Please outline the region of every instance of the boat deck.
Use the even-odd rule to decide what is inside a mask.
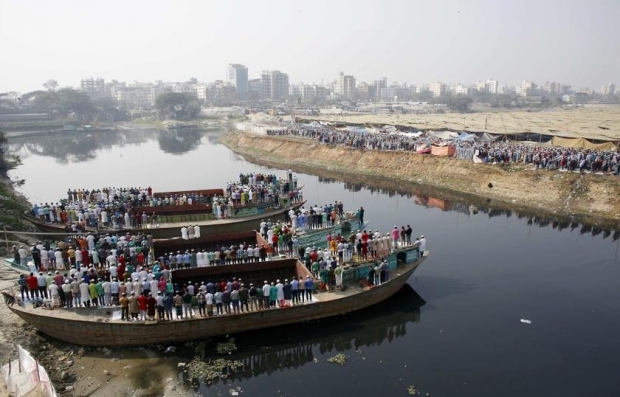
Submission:
[[[31,313],[41,316],[45,316],[70,320],[94,322],[114,322],[130,324],[143,323],[148,326],[158,324],[157,321],[149,322],[151,321],[126,322],[120,320],[120,306],[93,308],[82,307],[78,308],[59,308],[51,309],[45,306],[37,308],[30,304],[20,305],[19,310],[27,313]],[[368,287],[363,287],[360,279],[355,282],[347,283],[344,290],[338,289],[332,292],[324,291],[313,293],[313,298],[312,302],[305,302],[298,305],[309,305],[324,302],[335,301],[356,295],[369,289]],[[394,279],[411,269],[411,264],[407,265],[401,265],[391,271],[390,275],[391,279],[385,283],[390,283]],[[206,319],[197,315],[198,309],[194,307],[196,314],[193,318],[189,319],[175,320],[176,321],[200,321]],[[223,316],[242,316],[247,314],[254,313],[254,310],[249,312],[234,314],[226,314]],[[44,300],[45,305],[51,304],[51,300]],[[268,309],[269,310],[286,310],[286,308]],[[414,266],[416,267],[423,261],[419,260]],[[15,290],[14,292],[16,297],[20,296]],[[426,252],[424,257],[428,256],[428,252]],[[222,317],[220,316],[213,316],[212,318]]]

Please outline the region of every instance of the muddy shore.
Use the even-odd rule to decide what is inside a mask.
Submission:
[[[526,164],[486,165],[451,158],[400,152],[359,150],[340,146],[327,146],[310,139],[288,136],[267,136],[235,131],[222,136],[221,142],[247,160],[258,164],[313,174],[323,177],[376,188],[416,194],[423,192],[427,195],[491,208],[513,210],[532,215],[543,216],[615,230],[620,230],[620,178],[609,175],[595,175],[555,171],[537,170]]]

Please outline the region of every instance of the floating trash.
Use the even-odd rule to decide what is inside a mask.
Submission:
[[[410,385],[407,390],[409,395],[411,396],[415,396],[419,395],[419,392],[415,386],[411,385]]]
[[[341,365],[345,365],[347,360],[347,356],[341,353],[339,353],[334,356],[326,360],[330,363],[335,363]]]
[[[227,342],[222,343],[218,343],[216,347],[216,352],[219,354],[230,354],[238,348],[235,344],[235,339],[233,338],[229,338]]]
[[[243,363],[239,361],[220,359],[206,361],[196,358],[189,363],[188,363],[186,367],[188,375],[192,379],[196,379],[203,378],[207,384],[211,384],[215,379],[228,377],[228,374],[223,372],[226,370],[231,371],[235,371],[243,367]]]
[[[520,322],[526,324],[530,324],[532,323],[531,320],[525,319],[521,319]]]

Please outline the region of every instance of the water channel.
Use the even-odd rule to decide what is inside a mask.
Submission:
[[[387,233],[392,227],[411,224],[415,235],[426,235],[431,256],[416,272],[402,291],[389,301],[350,316],[235,336],[240,351],[231,357],[247,362],[245,369],[208,387],[202,383],[184,384],[202,394],[229,395],[229,390],[240,387],[246,395],[314,396],[319,395],[359,396],[372,395],[405,396],[410,385],[431,396],[519,396],[586,395],[609,396],[620,394],[620,378],[616,375],[620,364],[620,233],[511,212],[473,208],[466,202],[449,202],[433,197],[381,190],[300,174],[298,183],[305,184],[304,196],[312,205],[341,200],[350,211],[363,205],[371,227]],[[65,196],[66,188],[98,188],[108,186],[152,186],[155,191],[221,187],[228,180],[236,180],[240,172],[281,172],[248,163],[217,142],[220,132],[132,130],[9,139],[10,148],[22,157],[23,163],[12,175],[27,180],[21,191],[33,202],[51,202]],[[349,358],[345,366],[327,363],[326,359],[342,351]],[[192,359],[189,351],[180,350],[182,360]]]

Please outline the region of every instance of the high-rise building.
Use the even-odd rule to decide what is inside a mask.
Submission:
[[[262,99],[262,82],[260,78],[255,78],[257,79],[250,79],[248,82],[248,99],[253,100],[258,100]]]
[[[235,86],[238,99],[247,99],[249,89],[248,82],[248,69],[244,65],[238,64],[229,64],[226,69],[226,81],[231,85]]]
[[[535,83],[531,81],[522,81],[520,95],[523,96],[528,96],[533,95],[533,92],[535,87]]]
[[[90,96],[91,100],[92,99],[100,98],[106,96],[105,84],[105,80],[100,78],[95,79],[93,78],[89,78],[87,79],[81,79],[81,89]]]
[[[485,83],[485,88],[489,93],[496,94],[498,93],[499,84],[497,80],[492,79],[488,79]]]
[[[338,82],[337,89],[337,93],[344,98],[350,99],[354,99],[356,95],[356,78],[350,75],[346,75],[342,72],[340,72]]]
[[[289,85],[289,79],[287,74],[276,70],[274,71],[264,71],[261,73],[262,99],[266,99],[278,101],[284,100],[288,97]]]
[[[601,93],[604,95],[614,95],[616,90],[615,84],[611,83],[607,83],[609,84],[604,84],[602,87]]]
[[[438,97],[442,95],[444,91],[444,84],[440,82],[437,82],[429,84],[429,90],[433,95],[434,97]]]
[[[381,91],[387,87],[387,77],[384,77],[379,80],[374,81],[375,89],[374,87],[375,95],[375,99],[380,101],[381,97]]]

